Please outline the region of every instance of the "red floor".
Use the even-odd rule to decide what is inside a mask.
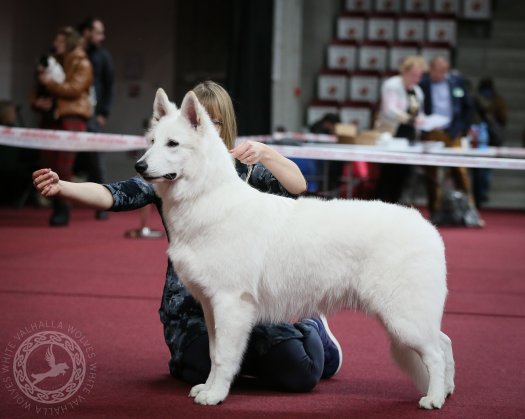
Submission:
[[[525,353],[523,349],[525,324],[525,212],[485,212],[487,226],[484,230],[441,229],[447,248],[450,296],[447,303],[443,329],[453,340],[457,368],[456,391],[441,411],[428,412],[417,409],[418,394],[409,381],[390,361],[386,336],[374,320],[355,313],[345,312],[332,317],[331,324],[343,347],[345,360],[342,370],[336,377],[324,381],[310,394],[286,394],[259,388],[252,383],[238,383],[224,404],[214,407],[196,406],[186,397],[190,387],[170,377],[167,368],[168,353],[157,314],[166,266],[166,240],[131,240],[123,237],[124,230],[138,225],[138,213],[111,214],[109,221],[95,221],[91,210],[75,209],[69,228],[53,229],[47,227],[48,210],[0,208],[0,418],[59,416],[79,417],[262,418],[491,418],[525,418]],[[91,355],[87,365],[97,364],[89,389],[84,380],[83,397],[75,399],[78,405],[36,403],[22,395],[13,381],[13,354],[25,338],[38,331],[51,329],[71,334],[70,325],[79,330],[75,338]],[[160,229],[160,221],[155,217],[154,226]]]

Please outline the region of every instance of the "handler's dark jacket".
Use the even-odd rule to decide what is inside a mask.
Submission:
[[[170,260],[168,260],[165,285],[159,312],[161,321],[164,326],[164,336],[171,353],[170,368],[174,373],[180,364],[184,351],[197,338],[207,333],[202,309],[179,280]],[[152,186],[139,177],[128,180],[105,185],[113,195],[114,203],[111,211],[121,211],[138,209],[154,202],[162,218],[161,199],[156,195]],[[282,324],[260,325],[255,327],[252,333],[249,350],[257,351],[259,355],[264,355],[274,345],[292,338],[301,338],[309,332],[298,330],[292,324]],[[284,196],[292,197],[269,171],[261,164],[255,164],[248,182],[253,187],[263,192]],[[242,180],[246,179],[248,167],[237,162],[237,171]]]

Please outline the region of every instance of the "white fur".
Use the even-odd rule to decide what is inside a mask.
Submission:
[[[48,65],[45,70],[45,73],[55,82],[59,84],[64,83],[65,79],[65,74],[63,68],[56,60],[53,56],[48,56],[47,61]]]
[[[203,307],[210,340],[211,372],[206,383],[194,387],[189,395],[199,404],[216,404],[226,399],[231,383],[238,371],[250,331],[257,322],[280,322],[320,313],[328,314],[341,309],[360,309],[378,318],[391,338],[393,358],[414,380],[425,395],[418,404],[424,408],[440,408],[454,388],[454,364],[450,339],[440,331],[440,327],[446,294],[446,267],[443,242],[436,229],[415,210],[377,201],[338,200],[326,201],[310,198],[292,199],[261,193],[246,184],[238,177],[232,160],[205,111],[192,92],[187,94],[179,111],[160,89],[155,100],[153,126],[147,137],[152,144],[138,163],[146,164],[145,178],[151,178],[162,201],[170,242],[168,253],[181,280]],[[176,173],[176,180],[166,180],[162,175]],[[179,145],[169,147],[169,139]]]

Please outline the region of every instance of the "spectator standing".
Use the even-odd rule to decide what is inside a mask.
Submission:
[[[56,82],[43,66],[39,66],[38,80],[52,96],[55,103],[54,114],[57,128],[70,131],[87,131],[87,122],[92,113],[89,101],[89,92],[93,77],[91,64],[80,43],[80,37],[77,31],[71,27],[63,27],[58,30],[54,40],[54,50],[58,61],[62,64],[66,78],[63,83]],[[42,154],[43,164],[48,167],[54,167],[63,179],[68,180],[72,179],[75,152],[67,151],[44,150]],[[65,200],[59,197],[53,197],[53,211],[49,222],[51,226],[66,226],[69,222],[69,208]]]
[[[376,124],[378,130],[391,133],[394,137],[407,138],[411,144],[416,140],[416,125],[424,117],[422,113],[424,95],[418,84],[423,74],[427,69],[427,64],[423,57],[415,56],[409,56],[401,63],[400,74],[387,79],[383,84],[381,90],[381,105]],[[376,197],[385,202],[395,203],[400,200],[404,185],[411,173],[411,166],[399,164],[381,164],[376,193]]]
[[[448,125],[438,130],[433,130],[421,136],[423,140],[444,142],[446,147],[461,147],[461,138],[468,133],[472,119],[473,108],[471,99],[468,93],[467,84],[464,78],[460,74],[450,72],[450,64],[446,58],[439,56],[431,60],[429,72],[423,76],[420,85],[424,95],[424,111],[426,115],[435,114],[447,117],[451,120]],[[454,187],[466,195],[471,206],[467,226],[480,226],[484,224],[476,212],[467,169],[463,167],[450,167]],[[437,224],[438,213],[441,209],[442,191],[441,184],[438,178],[438,167],[432,166],[425,166],[427,182],[428,205],[431,217]]]
[[[490,146],[501,146],[504,141],[504,131],[507,121],[507,107],[505,102],[496,89],[494,82],[491,78],[484,78],[479,81],[477,89],[474,95],[474,108],[475,112],[474,119],[474,123],[485,123],[488,131]],[[491,181],[491,169],[482,168],[471,169],[472,187],[476,206],[479,210],[484,203],[488,201]]]
[[[93,108],[93,114],[88,123],[88,131],[93,132],[98,132],[105,128],[111,109],[114,95],[114,73],[112,59],[110,53],[101,45],[105,39],[105,27],[101,19],[94,17],[89,17],[78,26],[78,30],[82,38],[82,43],[84,48],[93,67],[93,85],[90,98]],[[99,152],[82,152],[77,154],[75,164],[75,171],[84,171],[87,175],[88,181],[99,183],[103,183],[105,179],[104,170],[101,156]],[[96,219],[106,219],[108,215],[107,211],[96,210]]]

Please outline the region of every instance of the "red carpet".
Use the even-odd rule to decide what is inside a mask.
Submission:
[[[525,418],[525,349],[525,255],[525,212],[485,212],[487,227],[482,230],[441,228],[447,248],[450,293],[443,328],[453,341],[457,368],[456,391],[441,411],[428,412],[417,409],[418,394],[410,382],[390,361],[386,336],[376,322],[359,314],[345,312],[332,317],[331,324],[343,347],[345,360],[341,373],[329,380],[325,380],[310,394],[286,394],[259,388],[251,382],[237,383],[225,403],[216,407],[196,406],[187,398],[189,386],[170,377],[167,369],[168,354],[157,313],[164,280],[166,240],[131,240],[123,237],[124,230],[138,226],[138,213],[111,214],[108,221],[96,221],[91,210],[74,209],[70,227],[61,229],[47,227],[48,210],[28,210],[0,209],[0,308],[0,418],[59,416],[95,418],[145,417],[196,418],[413,418]],[[77,399],[77,405],[38,403],[22,395],[12,376],[14,353],[24,339],[37,332],[52,329],[73,336],[70,325],[79,331],[72,337],[94,357],[86,360],[88,365],[96,364],[96,372],[92,370],[90,385],[86,376],[82,389],[69,400]],[[66,354],[56,346],[57,363]],[[153,226],[160,228],[160,221],[156,218]]]

